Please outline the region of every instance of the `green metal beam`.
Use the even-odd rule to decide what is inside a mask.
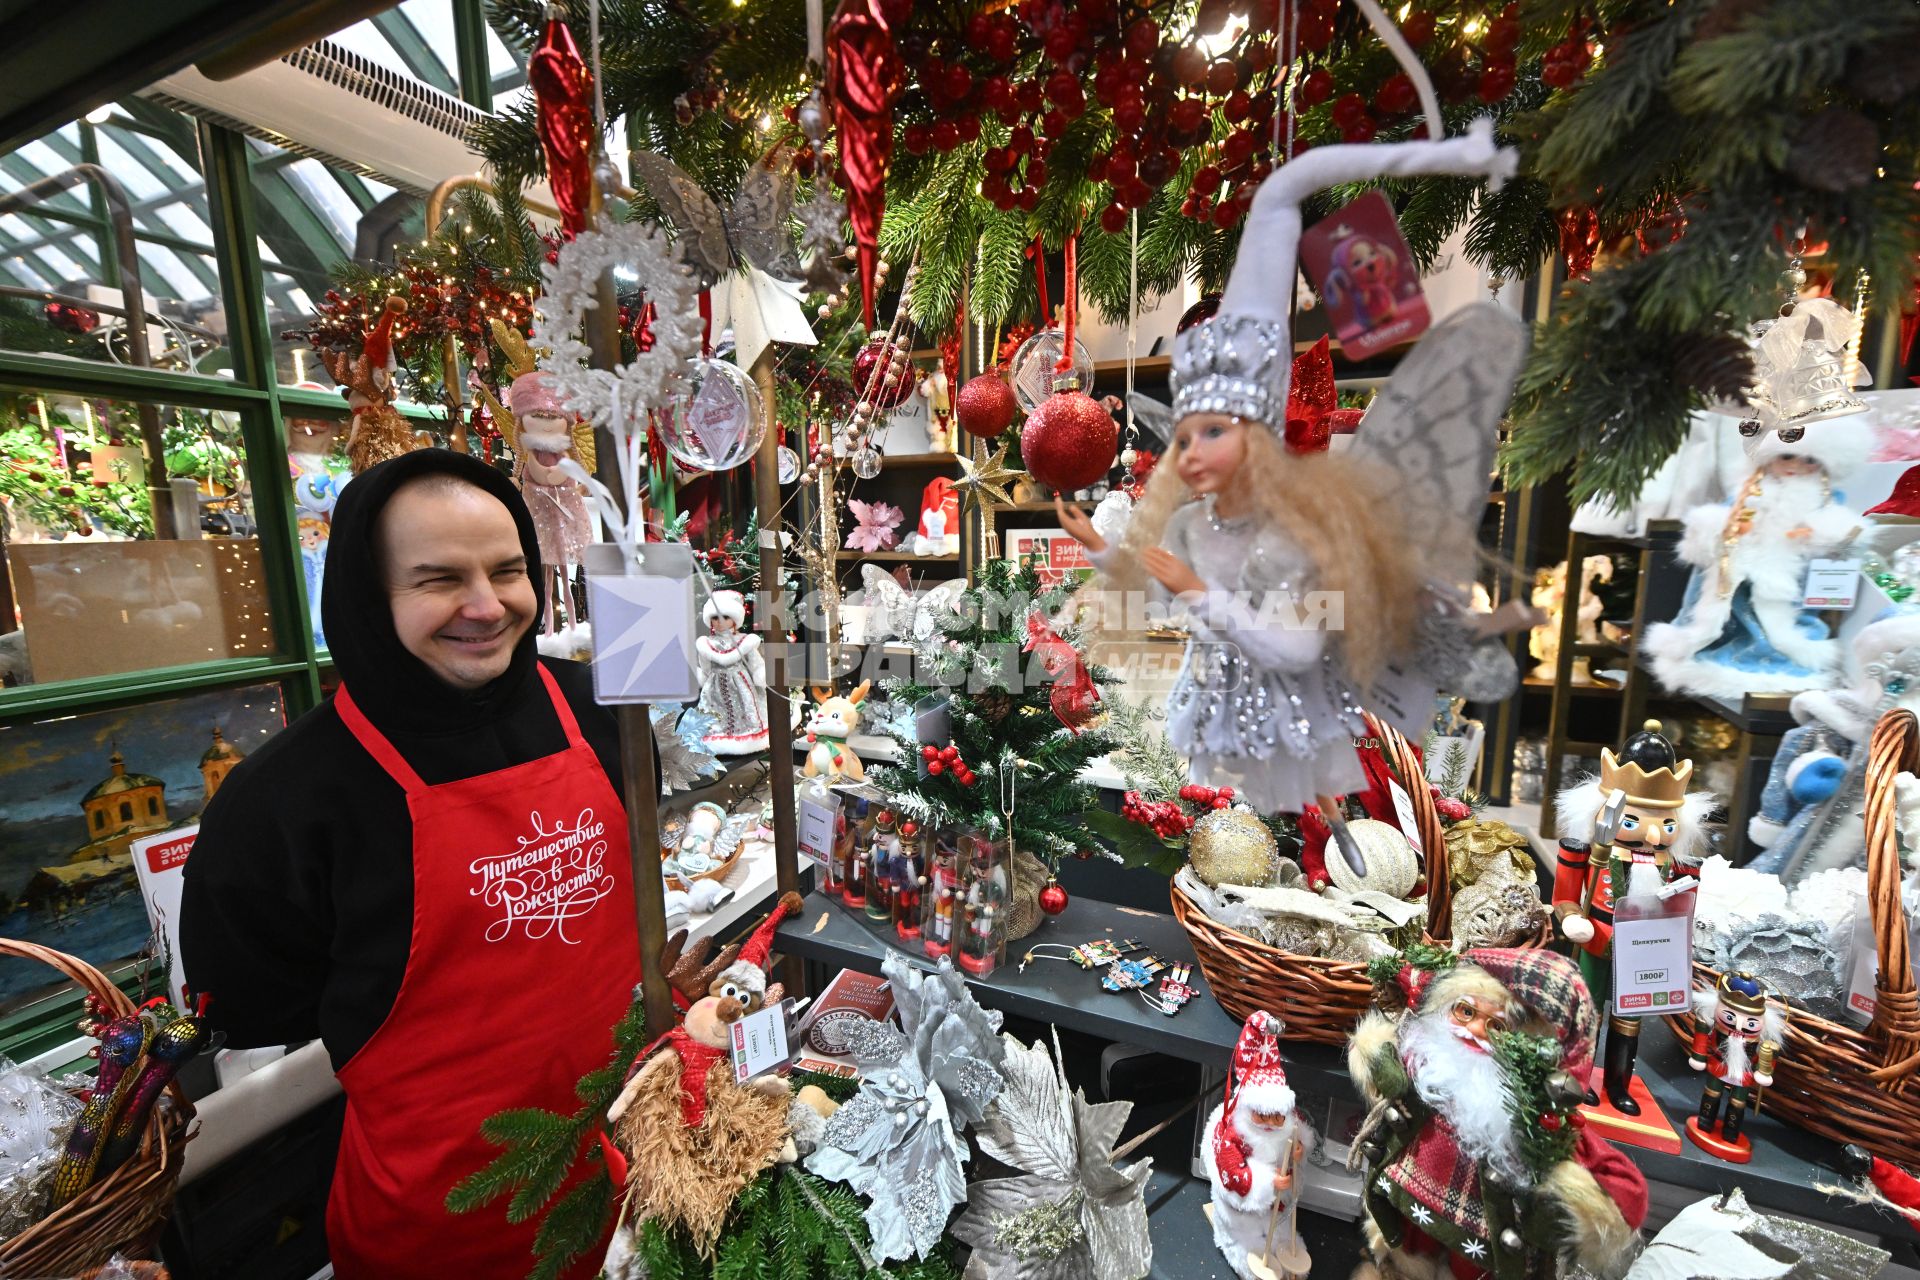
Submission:
[[[285,680],[291,686],[305,677],[311,668],[303,661],[261,657],[230,659],[156,671],[104,676],[90,679],[0,689],[0,726],[30,718],[106,710],[153,700],[245,684]]]
[[[265,400],[242,414],[242,431],[250,473],[256,480],[252,490],[253,516],[260,541],[278,653],[301,661],[306,671],[294,700],[302,712],[316,703],[320,692],[298,532],[298,517],[290,484],[288,455],[278,396],[273,339],[262,294],[252,284],[261,277],[246,143],[240,134],[203,123],[200,127],[200,147],[209,179],[209,213],[221,257],[222,275],[228,282],[225,299],[235,379],[265,391]]]
[[[31,353],[0,351],[0,389],[10,387],[22,390],[129,399],[145,399],[170,405],[239,410],[265,401],[266,392],[224,378],[101,362],[97,363]]]
[[[481,0],[450,0],[456,40],[456,62],[460,83],[460,94],[468,103],[484,111],[491,111],[493,102],[489,52],[486,40],[487,29]]]
[[[416,79],[447,94],[459,96],[460,88],[448,73],[446,67],[404,13],[396,8],[374,15],[370,21],[405,63]]]

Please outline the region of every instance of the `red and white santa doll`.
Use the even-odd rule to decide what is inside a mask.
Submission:
[[[1202,1159],[1212,1186],[1211,1217],[1216,1245],[1241,1280],[1263,1280],[1271,1275],[1304,1276],[1312,1262],[1299,1241],[1293,1222],[1299,1191],[1297,1169],[1314,1133],[1298,1111],[1279,1050],[1280,1019],[1263,1010],[1249,1016],[1236,1045],[1224,1101],[1209,1115],[1202,1142]]]

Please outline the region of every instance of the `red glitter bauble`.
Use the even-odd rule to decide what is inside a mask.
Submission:
[[[1110,413],[1083,391],[1057,391],[1030,413],[1021,433],[1021,455],[1027,471],[1036,481],[1060,492],[1070,492],[1088,487],[1105,476],[1115,462],[1119,431]]]
[[[1204,296],[1185,311],[1177,322],[1176,333],[1182,333],[1193,326],[1211,318],[1218,312],[1220,304],[1220,295],[1210,294]],[[1218,172],[1214,171],[1213,177],[1217,191]],[[1196,173],[1196,182],[1201,175]],[[1210,190],[1204,194],[1213,194]]]
[[[1069,904],[1069,896],[1066,890],[1056,883],[1050,882],[1039,891],[1038,904],[1041,910],[1050,916],[1062,914]]]
[[[901,404],[912,394],[915,383],[913,369],[905,348],[884,338],[876,338],[869,341],[855,357],[852,366],[852,384],[859,399],[869,401],[879,410],[891,409]]]
[[[986,372],[973,377],[960,388],[955,403],[955,412],[960,426],[970,435],[988,439],[999,436],[1009,428],[1018,414],[1018,405],[1012,389],[998,372]]]

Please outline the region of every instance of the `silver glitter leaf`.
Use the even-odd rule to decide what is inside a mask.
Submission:
[[[1628,1271],[1626,1280],[1867,1280],[1883,1267],[1891,1255],[1857,1239],[1798,1220],[1762,1214],[1752,1210],[1737,1187],[1724,1198],[1708,1198],[1685,1208],[1661,1231]]]

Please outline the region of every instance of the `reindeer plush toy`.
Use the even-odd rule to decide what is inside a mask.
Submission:
[[[812,690],[816,705],[806,725],[810,747],[802,775],[809,778],[826,776],[831,782],[846,780],[858,782],[864,780],[864,765],[847,744],[850,737],[858,728],[861,720],[859,704],[866,698],[871,681],[863,682],[847,695],[837,695],[817,687]]]

